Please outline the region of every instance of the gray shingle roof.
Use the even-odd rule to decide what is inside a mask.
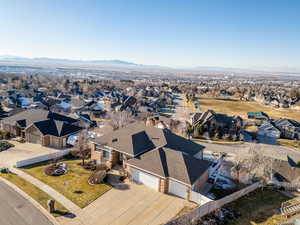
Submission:
[[[56,113],[51,112],[46,110],[38,109],[31,109],[16,114],[7,118],[3,119],[3,122],[7,124],[14,125],[17,123],[24,128],[36,122],[51,119],[60,121],[64,121],[70,123],[74,123],[78,121],[78,120]]]
[[[50,120],[45,120],[43,121],[42,121],[34,123],[34,124],[39,130],[43,135],[50,135],[58,137],[60,137],[74,133],[79,131],[83,128],[67,123],[62,121]]]
[[[163,130],[155,127],[145,126],[144,122],[135,122],[125,127],[107,134],[94,140],[95,143],[100,144],[106,145],[115,149],[118,151],[125,153],[133,157],[137,156],[150,150],[160,147],[164,147],[171,148],[178,151],[186,152],[187,154],[194,155],[201,151],[204,147],[196,143],[175,134],[166,129]]]
[[[37,110],[27,110],[19,113],[7,118],[3,119],[4,123],[12,125],[18,124],[21,128],[26,128],[34,124],[40,131],[44,135],[51,135],[59,137],[63,136],[80,131],[82,128],[78,126],[71,124],[78,121],[78,120],[56,113],[49,111],[39,109]]]
[[[204,160],[200,160],[182,152],[167,148],[163,147],[148,152],[144,154],[137,158],[130,159],[127,163],[128,164],[152,173],[162,177],[169,177],[182,182],[189,185],[193,185],[196,180],[209,168],[210,162]]]

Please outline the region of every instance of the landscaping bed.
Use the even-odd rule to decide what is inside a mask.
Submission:
[[[9,142],[4,140],[0,140],[0,152],[5,151],[12,147],[14,147],[14,145],[10,143]]]
[[[48,194],[41,190],[39,188],[15,174],[9,173],[0,173],[0,176],[12,183],[18,187],[38,202],[41,206],[47,210],[47,201],[51,199],[52,199]],[[58,202],[56,200],[55,206],[56,210],[57,211],[51,214],[56,217],[63,215],[68,214],[68,210],[62,205]]]
[[[64,160],[63,163],[67,165],[68,171],[66,174],[59,176],[47,176],[44,172],[45,168],[50,165],[46,163],[33,165],[29,167],[22,168],[23,171],[29,174],[55,189],[73,202],[80,207],[83,208],[112,188],[109,184],[102,184],[92,185],[88,184],[88,179],[94,172],[85,169],[79,165],[82,160]]]

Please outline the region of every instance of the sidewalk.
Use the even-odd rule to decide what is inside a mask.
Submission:
[[[18,175],[29,182],[36,186],[42,190],[64,206],[71,212],[74,214],[77,214],[80,210],[81,212],[81,208],[68,199],[63,195],[58,192],[51,187],[35,178],[32,176],[26,173],[21,170],[14,168],[9,168],[12,172]]]
[[[26,199],[33,205],[46,217],[47,217],[50,222],[54,225],[59,225],[59,224],[53,216],[45,209],[35,200],[30,196],[14,184],[1,177],[0,176],[0,181],[4,183],[10,187],[15,191],[25,198]]]

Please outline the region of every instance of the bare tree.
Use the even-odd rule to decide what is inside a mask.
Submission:
[[[110,124],[113,128],[115,130],[123,127],[134,121],[134,120],[130,112],[126,111],[121,111],[123,112],[113,112],[109,114],[110,120]]]
[[[241,177],[240,176],[242,172],[247,175],[248,178],[258,178],[265,181],[272,179],[273,169],[273,165],[274,159],[270,157],[265,156],[263,153],[263,149],[262,149],[256,145],[250,145],[250,147],[247,152],[238,152],[234,161],[234,165],[232,169],[236,176],[236,178],[239,182],[241,181]]]
[[[90,157],[91,151],[89,144],[88,135],[86,130],[85,130],[81,132],[77,139],[77,141],[75,145],[75,147],[71,152],[72,155],[81,159],[82,159],[82,165],[83,167],[85,163],[85,159],[87,159]]]

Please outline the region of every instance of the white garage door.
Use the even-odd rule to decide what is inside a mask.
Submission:
[[[159,184],[159,178],[153,176],[149,174],[143,172],[139,170],[135,169],[132,168],[132,177],[135,182],[144,184],[145,185],[156,190],[158,190]]]
[[[182,198],[186,198],[187,196],[188,187],[178,182],[174,181],[170,179],[169,182],[169,193],[177,196]]]

